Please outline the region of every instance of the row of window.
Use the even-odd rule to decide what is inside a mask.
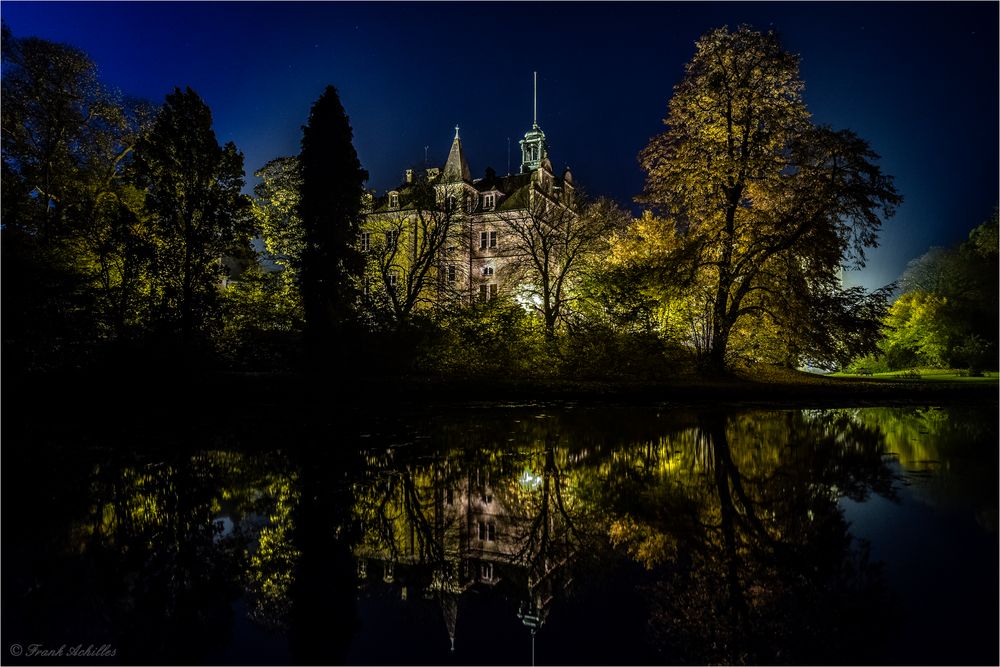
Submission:
[[[485,231],[480,234],[480,250],[495,249],[498,247],[498,236],[496,231]],[[362,252],[368,252],[371,248],[371,232],[362,232],[360,240],[360,248]],[[399,238],[399,230],[389,230],[385,232],[386,246],[391,247],[397,243]]]
[[[483,195],[483,208],[486,210],[493,210],[496,205],[496,197],[495,193],[488,193]],[[399,195],[396,193],[389,193],[389,208],[394,209],[399,209]],[[455,195],[449,195],[447,201],[447,210],[454,210],[457,202]]]

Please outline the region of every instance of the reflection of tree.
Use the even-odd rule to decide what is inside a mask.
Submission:
[[[872,490],[891,496],[891,477],[883,461],[882,443],[877,433],[823,414],[786,413],[744,414],[729,418],[717,414],[704,416],[697,428],[678,437],[670,451],[680,450],[681,464],[676,468],[689,498],[696,499],[698,523],[673,518],[644,503],[636,508],[631,520],[649,535],[672,535],[659,559],[646,543],[645,562],[654,569],[652,630],[655,636],[694,662],[769,662],[795,660],[797,655],[837,655],[851,644],[838,644],[864,628],[850,614],[860,598],[871,593],[873,575],[863,546],[852,550],[851,539],[836,500],[842,495],[861,498]]]
[[[89,593],[101,600],[99,606],[109,627],[114,629],[122,655],[152,660],[187,660],[226,639],[231,618],[230,604],[239,594],[245,541],[251,536],[238,530],[224,536],[216,518],[225,505],[237,522],[240,514],[254,512],[252,490],[265,476],[266,467],[235,453],[213,451],[194,455],[177,454],[150,464],[116,455],[96,468],[91,486],[93,508],[88,520],[78,525],[73,534],[78,548],[99,575],[92,582],[101,587]]]

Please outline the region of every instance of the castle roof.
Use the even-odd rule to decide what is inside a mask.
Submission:
[[[461,141],[459,137],[459,129],[456,125],[456,132],[443,172],[443,182],[465,181],[469,183],[472,179],[470,170],[462,149]]]

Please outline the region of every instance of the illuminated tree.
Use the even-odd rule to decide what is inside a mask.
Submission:
[[[882,174],[867,143],[852,133],[812,125],[802,99],[797,57],[783,51],[776,36],[742,27],[733,32],[721,27],[698,40],[695,55],[669,103],[666,132],[652,139],[639,157],[647,176],[642,200],[668,215],[680,241],[666,257],[680,272],[709,286],[706,304],[711,319],[706,367],[718,371],[728,365],[731,339],[739,325],[752,318],[770,323],[783,335],[792,339],[804,318],[810,318],[815,295],[835,293],[839,288],[838,271],[843,263],[864,266],[864,250],[875,245],[882,217],[890,216],[900,200],[889,177]]]
[[[998,305],[998,282],[997,215],[995,211],[991,219],[974,228],[966,241],[951,248],[933,248],[920,257],[910,262],[901,279],[904,292],[893,305],[886,319],[887,338],[882,348],[886,363],[892,368],[923,365],[932,366],[959,366],[978,371],[996,364]]]
[[[629,220],[628,214],[610,201],[602,199],[583,205],[581,195],[554,192],[533,183],[526,190],[514,196],[509,208],[498,213],[509,248],[506,253],[510,278],[518,285],[517,300],[541,315],[548,340],[553,340],[557,329],[571,311],[582,294],[577,288],[587,264],[607,248],[607,240],[613,231],[623,228]]]
[[[468,241],[461,237],[462,229],[458,219],[459,212],[456,208],[440,205],[433,185],[423,176],[417,176],[402,194],[399,209],[370,215],[364,226],[368,235],[366,283],[368,303],[373,306],[377,314],[385,316],[397,325],[405,325],[418,309],[447,304],[450,294],[439,270],[449,248]]]
[[[3,275],[20,286],[5,293],[5,310],[9,316],[4,339],[49,355],[65,341],[124,336],[127,329],[142,323],[140,296],[149,252],[148,232],[143,219],[143,197],[131,184],[130,166],[135,143],[151,114],[144,103],[121,99],[99,83],[94,65],[84,53],[69,46],[35,38],[14,38],[5,24],[3,28],[3,189]],[[18,356],[26,360],[34,355],[27,353]]]
[[[231,142],[219,147],[213,128],[210,110],[194,91],[188,88],[168,95],[150,131],[140,142],[136,149],[139,180],[146,190],[146,209],[151,214],[156,242],[154,265],[156,287],[162,321],[169,328],[178,327],[185,347],[189,349],[196,333],[202,332],[217,313],[219,287],[224,274],[223,257],[248,248],[250,229],[249,201],[241,192],[244,183],[243,156]]]
[[[260,180],[254,188],[253,212],[258,231],[269,259],[294,276],[301,262],[305,244],[303,223],[299,212],[301,185],[301,174],[298,157],[280,157],[269,161],[253,174]]]
[[[305,245],[302,253],[301,282],[306,320],[307,347],[316,358],[325,356],[333,345],[333,334],[344,331],[356,321],[361,279],[364,268],[363,258],[357,246],[361,223],[361,207],[367,173],[361,166],[352,142],[353,131],[335,88],[328,85],[311,109],[308,124],[304,126],[300,152],[301,188],[298,210],[303,224]]]

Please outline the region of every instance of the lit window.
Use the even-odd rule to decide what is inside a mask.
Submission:
[[[455,265],[451,265],[447,267],[447,280],[450,284],[456,282],[457,271]]]
[[[390,230],[385,232],[386,242],[387,247],[391,248],[395,246],[398,240],[399,234],[399,230]]]
[[[399,197],[397,193],[390,193],[389,198],[389,204],[390,208],[399,208]]]
[[[362,252],[367,252],[370,248],[370,239],[371,235],[370,232],[363,232],[361,235],[361,239],[360,248]]]
[[[484,200],[483,205],[485,210],[492,210],[495,205],[495,194],[490,193],[484,195]]]
[[[493,276],[494,274],[494,268],[490,266],[489,266],[482,268],[482,274],[484,277]]]
[[[480,521],[478,524],[479,540],[489,542],[495,541],[495,523],[493,522],[486,523]]]
[[[497,294],[497,284],[480,284],[480,300],[485,301],[491,299],[496,298]]]

